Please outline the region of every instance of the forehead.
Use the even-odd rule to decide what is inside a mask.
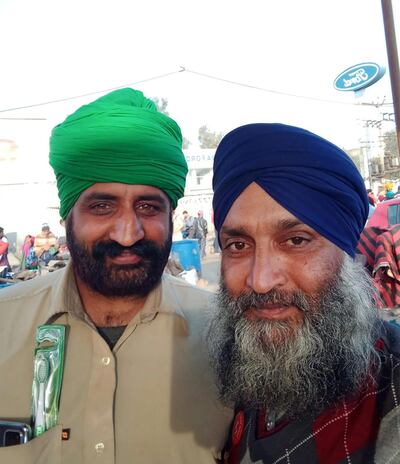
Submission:
[[[117,200],[122,199],[134,201],[135,199],[148,198],[157,199],[166,203],[170,202],[168,196],[160,189],[156,187],[146,185],[134,184],[134,185],[119,183],[95,183],[81,194],[77,202],[83,202],[96,197],[112,197]]]
[[[222,226],[221,232],[228,229],[237,228],[244,230],[248,233],[265,233],[272,232],[279,228],[281,230],[284,223],[286,229],[292,226],[301,225],[311,228],[305,224],[277,202],[263,189],[257,184],[253,182],[243,191],[235,201],[229,211]]]

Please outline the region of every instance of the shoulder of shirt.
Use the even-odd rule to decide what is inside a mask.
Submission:
[[[1,290],[0,293],[0,305],[2,306],[11,302],[23,301],[40,294],[55,292],[58,287],[58,285],[63,278],[66,271],[64,267],[63,269],[57,270],[43,276],[38,276],[26,281],[19,282]]]
[[[163,303],[174,309],[176,313],[181,313],[185,319],[196,318],[199,316],[203,317],[208,314],[212,306],[212,302],[215,295],[208,290],[194,286],[179,278],[164,273],[162,278],[163,296]]]
[[[23,338],[35,330],[38,325],[45,324],[58,313],[63,312],[62,305],[63,300],[62,296],[66,290],[64,286],[67,269],[63,268],[43,276],[38,276],[28,281],[17,283],[0,291],[0,340],[4,333],[13,327],[16,343],[20,336]]]
[[[187,282],[183,279],[164,273],[162,279],[162,284],[164,287],[164,289],[168,289],[172,291],[175,296],[179,299],[190,299],[193,305],[197,302],[201,304],[208,302],[213,298],[214,294],[206,289],[195,286]]]
[[[212,292],[206,289],[195,286],[189,283],[183,279],[178,277],[172,276],[171,274],[163,273],[163,284],[170,285],[183,291],[192,293],[193,294],[201,295],[205,297],[212,295]]]

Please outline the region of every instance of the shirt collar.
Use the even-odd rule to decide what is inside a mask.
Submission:
[[[63,313],[68,313],[73,317],[83,321],[94,327],[92,322],[83,307],[76,284],[71,259],[64,270],[56,271],[63,274],[56,284],[57,288],[55,292],[55,296],[49,317],[51,319],[58,314]],[[150,322],[155,318],[158,313],[164,313],[177,315],[184,320],[186,319],[181,309],[178,298],[172,285],[170,284],[168,275],[163,274],[161,281],[154,290],[150,292],[143,307],[134,318],[130,321],[129,325]]]

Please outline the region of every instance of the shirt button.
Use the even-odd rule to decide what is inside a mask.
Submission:
[[[111,361],[110,357],[103,357],[102,360],[103,365],[107,366],[108,365],[109,365]]]
[[[95,449],[96,453],[101,454],[103,453],[105,446],[103,442],[100,442],[95,445]]]

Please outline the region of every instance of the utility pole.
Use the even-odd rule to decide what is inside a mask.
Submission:
[[[382,167],[382,172],[386,171],[385,170],[384,155],[383,151],[379,146],[377,147],[375,142],[378,138],[373,134],[371,134],[371,130],[377,130],[381,131],[382,120],[362,120],[364,123],[363,127],[366,129],[365,135],[365,139],[362,143],[362,151],[364,171],[364,179],[368,179],[369,183],[369,187],[372,188],[372,183],[371,162],[372,154],[375,159],[377,154],[379,154],[380,160],[380,164]]]
[[[391,0],[381,0],[385,33],[388,60],[393,100],[398,150],[400,151],[400,81],[399,64],[395,30],[392,5]]]

